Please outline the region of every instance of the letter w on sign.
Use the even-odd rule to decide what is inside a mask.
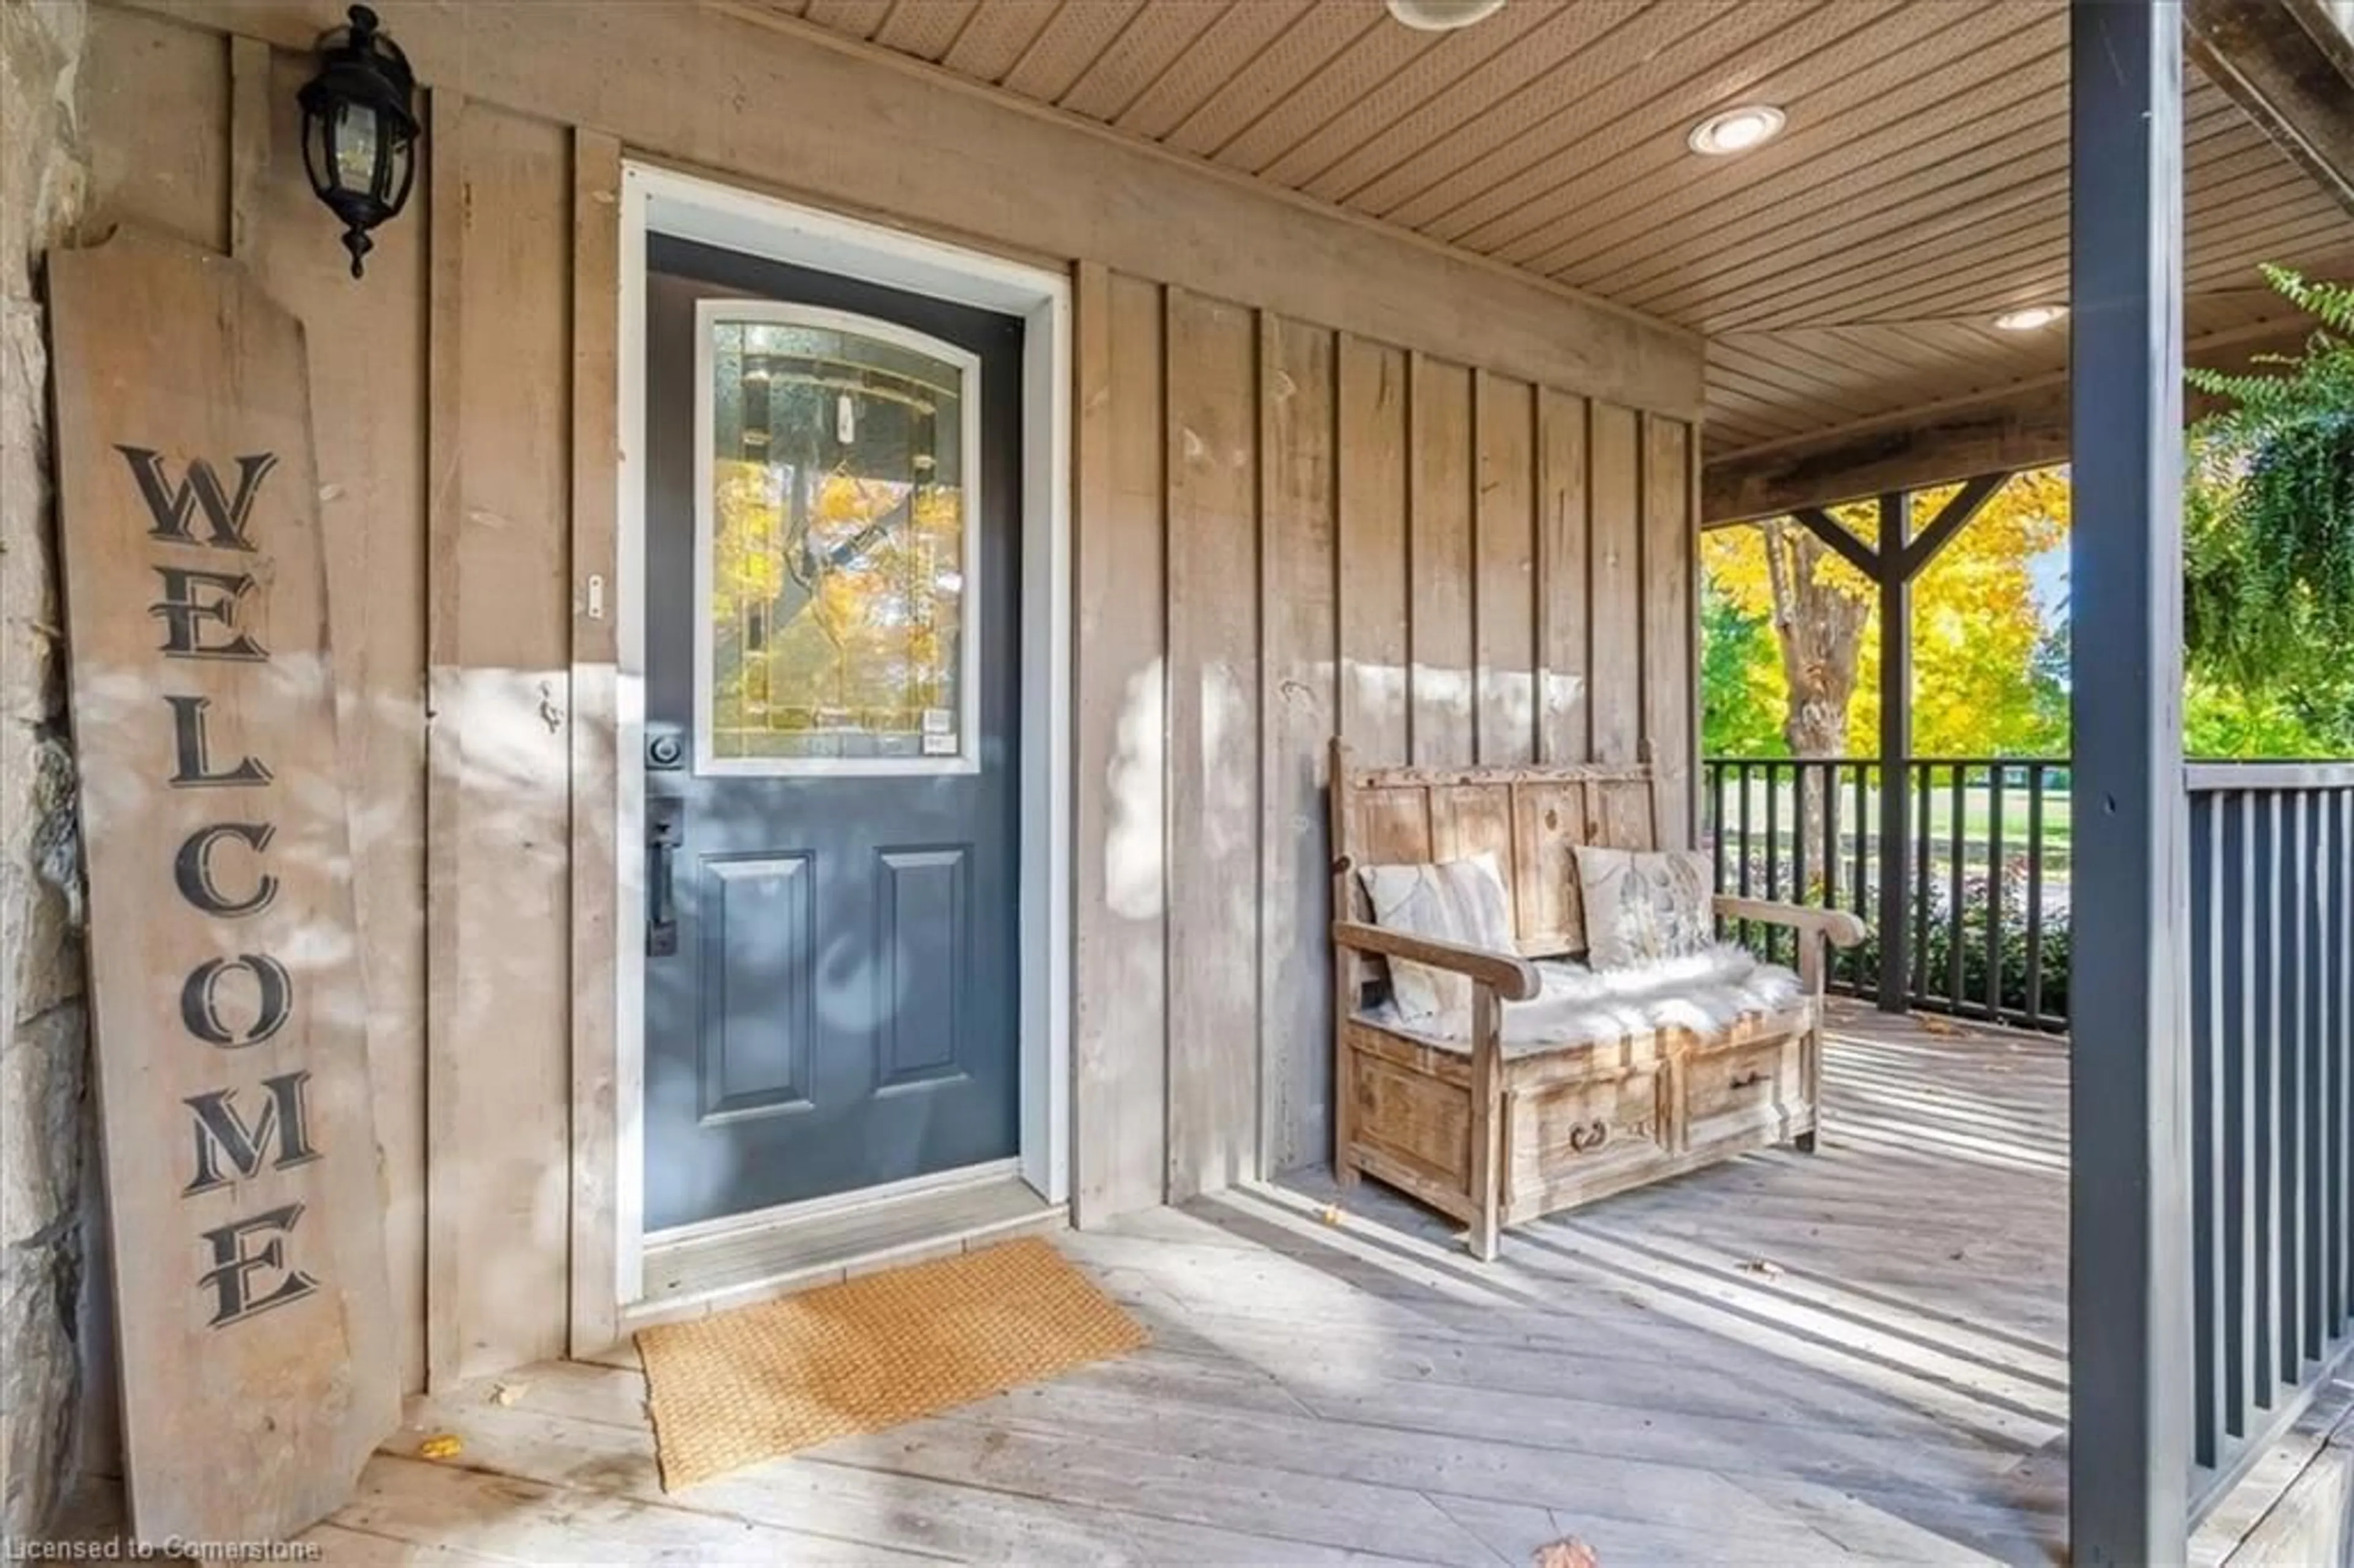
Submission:
[[[387,1289],[344,788],[337,768],[327,612],[302,326],[228,260],[123,231],[102,246],[50,258],[71,699],[90,889],[90,951],[115,1275],[128,1491],[133,1530],[143,1540],[246,1541],[297,1533],[348,1499],[363,1462],[398,1421],[398,1372]]]

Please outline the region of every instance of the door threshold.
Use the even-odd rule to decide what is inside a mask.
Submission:
[[[1047,1202],[1016,1174],[992,1170],[977,1181],[910,1184],[907,1190],[856,1195],[862,1202],[827,1201],[770,1212],[763,1223],[649,1236],[643,1256],[644,1297],[620,1312],[623,1335],[660,1323],[680,1321],[843,1280],[848,1277],[950,1255],[1020,1235],[1066,1228],[1067,1206]]]

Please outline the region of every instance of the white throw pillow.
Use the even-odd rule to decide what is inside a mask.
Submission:
[[[1508,954],[1516,952],[1508,897],[1495,855],[1483,853],[1469,858],[1440,863],[1363,867],[1358,873],[1371,906],[1373,923],[1383,928]],[[1474,986],[1469,978],[1413,960],[1392,958],[1389,961],[1393,1001],[1402,1021],[1413,1022],[1437,1019],[1469,1019]]]
[[[1575,853],[1588,943],[1588,963],[1597,970],[1629,967],[1702,952],[1713,940],[1712,875],[1709,855],[1700,852],[1640,852],[1580,845]]]

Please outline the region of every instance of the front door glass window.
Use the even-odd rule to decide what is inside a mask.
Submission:
[[[979,391],[972,355],[883,322],[801,306],[713,300],[703,304],[698,541],[698,767],[705,772],[740,773],[968,771],[975,767],[974,568]]]

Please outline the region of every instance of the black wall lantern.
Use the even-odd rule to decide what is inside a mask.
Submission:
[[[369,231],[400,212],[413,184],[415,143],[420,127],[412,108],[415,78],[403,52],[379,31],[378,18],[366,5],[354,5],[348,9],[349,26],[323,34],[319,42],[321,70],[300,92],[305,167],[315,194],[347,228],[342,241],[352,256],[352,276],[362,277],[364,258],[372,246]]]

